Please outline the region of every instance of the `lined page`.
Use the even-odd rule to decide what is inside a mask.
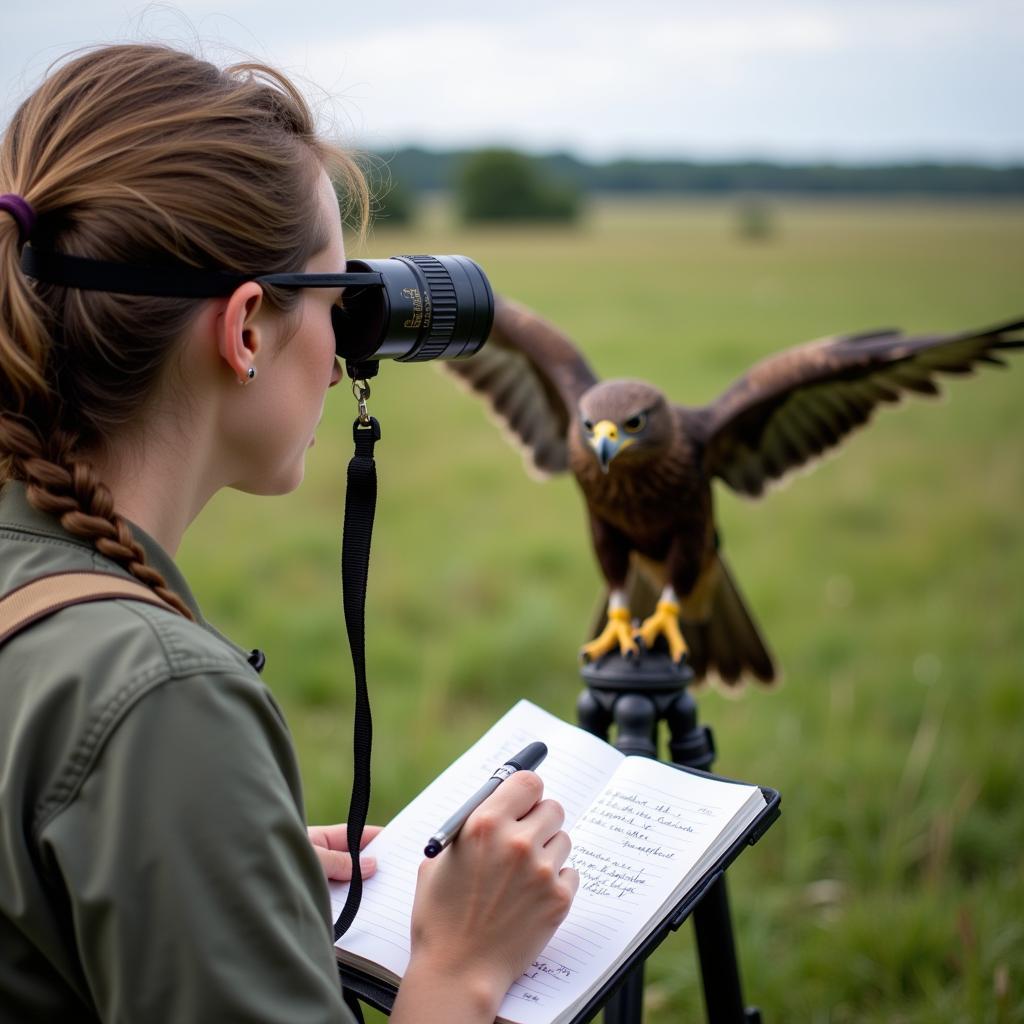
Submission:
[[[644,758],[630,757],[622,762],[610,781],[570,832],[574,846],[568,862],[580,872],[580,888],[567,918],[524,976],[511,987],[500,1008],[500,1018],[525,1024],[543,1024],[561,1018],[635,949],[663,915],[758,813],[765,803],[759,788],[717,780],[708,780]]]
[[[624,757],[603,741],[560,720],[526,700],[519,702],[478,741],[393,819],[365,849],[379,860],[376,874],[364,882],[360,909],[353,925],[337,944],[342,951],[381,965],[400,978],[408,966],[410,919],[416,876],[426,841],[447,818],[484,783],[498,766],[536,739],[547,744],[549,753],[537,771],[545,783],[545,796],[558,800],[565,809],[567,831],[587,808]],[[334,920],[339,915],[349,888],[347,884],[330,883]]]

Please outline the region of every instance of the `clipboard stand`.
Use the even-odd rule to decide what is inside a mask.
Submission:
[[[746,847],[755,844],[780,815],[780,793],[762,785],[766,807],[621,966],[592,996],[573,1018],[571,1024],[588,1024],[604,1008],[604,1024],[642,1024],[644,962],[670,934],[693,915],[709,1024],[761,1024],[760,1010],[744,1006],[726,891],[725,872]],[[671,761],[665,762],[691,774],[706,775],[716,753],[710,728],[697,724],[696,703],[686,689],[694,675],[686,665],[676,666],[667,654],[657,648],[633,663],[614,653],[580,670],[586,687],[577,704],[579,726],[606,740],[612,725],[616,727],[615,747],[625,754],[657,757],[658,724],[664,719],[669,725]],[[388,1015],[392,1010],[397,988],[339,965],[339,973],[346,993]]]

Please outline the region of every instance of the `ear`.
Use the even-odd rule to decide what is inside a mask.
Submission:
[[[249,281],[238,287],[227,300],[227,304],[216,319],[216,331],[219,354],[240,382],[245,382],[248,374],[264,344],[262,319],[258,315],[262,305],[263,291],[260,285],[254,281]]]

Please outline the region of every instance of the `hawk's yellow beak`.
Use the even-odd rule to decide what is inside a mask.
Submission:
[[[622,439],[618,425],[609,420],[602,420],[595,424],[588,442],[595,452],[603,472],[607,473],[610,462],[622,449],[632,443],[632,439]]]

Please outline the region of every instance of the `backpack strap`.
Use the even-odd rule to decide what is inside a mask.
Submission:
[[[50,573],[24,584],[0,598],[0,645],[28,626],[66,607],[76,604],[112,599],[128,599],[146,602],[181,614],[144,584],[115,574],[90,571]]]

